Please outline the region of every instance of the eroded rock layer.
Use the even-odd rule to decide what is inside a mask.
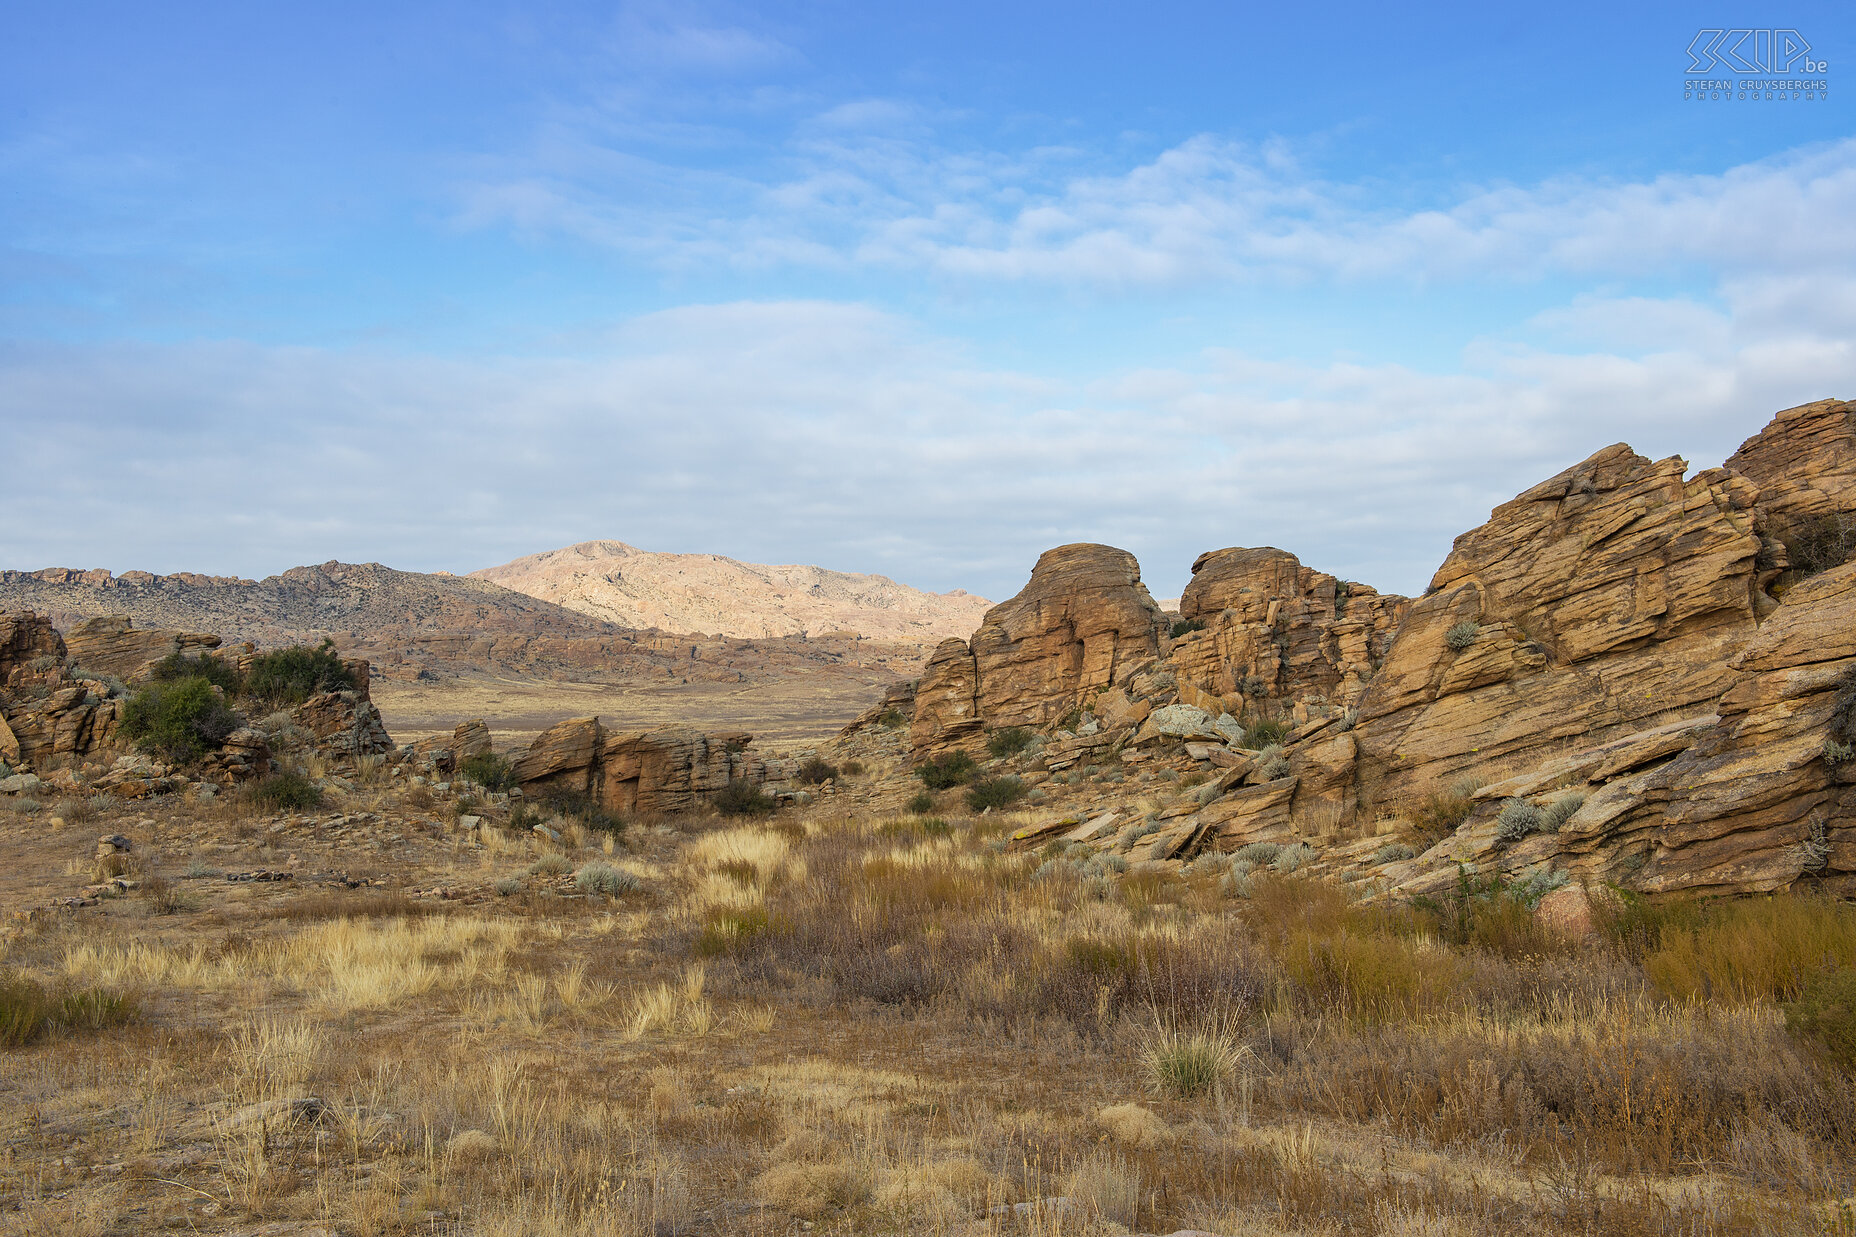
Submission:
[[[1357,731],[1360,791],[1368,809],[1395,808],[1411,796],[1471,771],[1484,777],[1523,766],[1551,745],[1595,741],[1673,711],[1693,710],[1719,697],[1734,680],[1728,662],[1754,631],[1760,611],[1771,604],[1756,588],[1755,486],[1719,468],[1686,479],[1683,460],[1648,461],[1622,444],[1607,448],[1497,508],[1486,524],[1460,537],[1423,598],[1414,602],[1382,667],[1361,701]]]
[[[674,727],[644,732],[611,732],[595,716],[562,721],[539,736],[514,766],[514,777],[527,794],[544,795],[553,790],[586,797],[605,810],[621,815],[687,812],[737,778],[757,783],[765,781],[766,765],[745,750],[752,737],[746,734],[705,735]]]

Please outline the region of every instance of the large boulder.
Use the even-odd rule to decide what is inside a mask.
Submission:
[[[1244,696],[1356,703],[1384,656],[1411,601],[1304,567],[1296,556],[1272,547],[1223,549],[1204,553],[1192,565],[1192,578],[1180,598],[1180,619],[1203,624],[1203,630],[1184,634],[1174,645],[1169,658],[1181,682],[1211,695],[1224,710],[1241,712]]]
[[[514,776],[526,794],[535,795],[555,790],[586,797],[604,810],[622,815],[688,812],[698,806],[705,796],[720,790],[733,780],[765,781],[766,765],[746,751],[752,736],[745,734],[706,735],[673,727],[644,732],[610,732],[594,716],[564,720],[537,737],[514,766]]]
[[[1041,555],[1024,590],[988,611],[982,625],[967,642],[945,641],[937,650],[918,688],[915,724],[911,728],[911,746],[917,757],[968,741],[982,731],[1004,726],[1044,726],[1078,704],[1085,692],[1114,685],[1140,667],[1151,664],[1161,650],[1166,621],[1142,582],[1138,562],[1128,552],[1104,545],[1074,544],[1053,549]]]
[[[335,760],[350,760],[365,756],[385,755],[395,749],[378,709],[363,691],[343,690],[314,694],[293,710],[292,721],[312,733],[317,751]]]
[[[111,615],[87,619],[71,629],[64,639],[70,655],[83,670],[109,675],[131,683],[147,678],[155,664],[173,654],[195,656],[219,648],[222,639],[214,634],[152,629],[136,629],[128,615]]]

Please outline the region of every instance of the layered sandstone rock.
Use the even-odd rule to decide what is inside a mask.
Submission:
[[[1856,402],[1824,400],[1780,412],[1761,433],[1747,440],[1726,462],[1726,468],[1752,481],[1759,489],[1758,507],[1764,527],[1780,539],[1795,535],[1810,519],[1856,512]]]
[[[766,764],[746,751],[750,734],[705,735],[672,727],[646,732],[611,732],[595,716],[564,720],[539,736],[515,764],[514,776],[527,795],[544,794],[552,789],[588,797],[604,810],[622,815],[687,812],[700,805],[704,796],[723,789],[731,780],[765,781]]]
[[[66,654],[66,646],[61,636],[48,618],[32,611],[0,611],[0,686],[4,686],[18,669],[30,669],[31,664],[43,658],[62,659]]]
[[[344,690],[314,694],[293,710],[292,721],[312,733],[317,751],[333,759],[346,760],[389,753],[395,749],[380,714],[364,690],[355,691]]]
[[[1193,577],[1179,600],[1180,619],[1204,624],[1203,630],[1185,633],[1174,645],[1169,659],[1178,677],[1182,698],[1211,710],[1242,713],[1246,696],[1355,704],[1385,655],[1410,600],[1306,568],[1293,554],[1267,547],[1258,549],[1232,548],[1203,553],[1192,565]]]
[[[1047,551],[1039,559],[1025,588],[1015,597],[992,608],[969,641],[947,640],[938,646],[920,682],[910,744],[917,757],[969,742],[985,730],[1007,726],[1045,726],[1082,701],[1083,693],[1109,687],[1152,664],[1161,650],[1165,619],[1141,582],[1139,565],[1131,553],[1103,545],[1074,544]]]
[[[1856,562],[1802,582],[1732,663],[1738,678],[1718,703],[1719,723],[1649,782],[1647,798],[1662,802],[1654,849],[1634,885],[1650,893],[1678,890],[1761,891],[1786,887],[1809,872],[1856,888],[1856,762],[1842,755],[1856,739]]]
[[[1488,523],[1460,537],[1423,598],[1413,603],[1392,647],[1359,707],[1357,784],[1367,810],[1393,808],[1466,772],[1486,779],[1536,762],[1553,745],[1604,740],[1674,711],[1703,711],[1734,682],[1730,662],[1772,603],[1757,588],[1759,540],[1754,531],[1754,485],[1719,468],[1686,479],[1683,460],[1648,461],[1621,444],[1608,448],[1495,509]]]
[[[146,679],[156,664],[170,655],[179,654],[190,657],[219,648],[221,641],[219,635],[178,631],[136,629],[128,615],[110,615],[87,619],[74,627],[66,634],[65,641],[69,654],[84,670],[110,675],[130,683]]]

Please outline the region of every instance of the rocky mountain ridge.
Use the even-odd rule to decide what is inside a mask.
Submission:
[[[34,571],[0,570],[0,609],[35,611],[65,630],[93,617],[126,616],[140,629],[210,631],[229,641],[272,647],[331,638],[346,655],[369,659],[382,677],[408,679],[489,669],[545,678],[623,682],[681,681],[740,682],[849,666],[910,671],[927,649],[918,643],[867,641],[853,635],[810,638],[791,636],[758,641],[626,628],[480,579],[399,571],[379,564],[330,563],[295,568],[260,581],[184,573],[170,575],[57,568]]]
[[[992,603],[958,589],[945,595],[918,591],[883,576],[831,571],[817,566],[749,564],[719,555],[648,552],[615,540],[596,540],[523,557],[470,575],[568,609],[626,627],[752,638],[845,632],[873,639],[928,644],[969,630]]]

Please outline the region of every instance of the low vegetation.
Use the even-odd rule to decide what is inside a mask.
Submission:
[[[0,1125],[14,1132],[0,1185],[20,1232],[256,1231],[306,1224],[346,1234],[1842,1234],[1856,1188],[1856,908],[1820,894],[1709,901],[1593,894],[1595,934],[1568,936],[1530,908],[1540,889],[1465,872],[1429,902],[1369,901],[1308,873],[1303,844],[1257,843],[1166,871],[1059,842],[1012,842],[1037,817],[996,804],[986,815],[844,818],[817,804],[775,816],[640,821],[618,835],[549,817],[557,839],[516,827],[527,816],[491,806],[477,837],[417,830],[394,818],[376,873],[391,887],[233,883],[208,874],[283,865],[242,801],[199,809],[170,842],[199,848],[179,886],[188,903],[158,908],[147,885],[81,919],[34,920],[6,945]],[[138,844],[137,861],[174,874],[190,859]],[[84,838],[118,827],[117,805],[96,808]],[[971,771],[950,807],[1002,781]],[[310,854],[315,828],[292,822],[284,844]],[[1381,846],[1382,862],[1410,855],[1406,842]]]
[[[223,742],[241,722],[215,685],[205,677],[194,676],[151,683],[129,698],[121,722],[123,734],[141,748],[176,762],[191,762]]]
[[[246,790],[251,802],[262,810],[281,811],[300,811],[315,808],[322,803],[322,793],[315,781],[296,771],[285,771],[271,775],[251,784]]]
[[[1023,727],[1009,726],[996,729],[987,736],[987,750],[989,755],[997,759],[1002,759],[1017,755],[1031,746],[1036,737],[1033,732]]]
[[[459,774],[489,792],[505,792],[515,785],[513,767],[507,758],[492,752],[481,752],[465,758],[459,765]]]
[[[247,677],[246,690],[251,697],[278,708],[301,703],[313,695],[327,691],[354,690],[358,685],[353,672],[342,661],[331,640],[326,639],[318,646],[296,645],[261,654],[254,659]]]
[[[928,790],[943,790],[967,783],[979,769],[977,763],[969,753],[959,750],[939,754],[923,762],[914,772]]]

